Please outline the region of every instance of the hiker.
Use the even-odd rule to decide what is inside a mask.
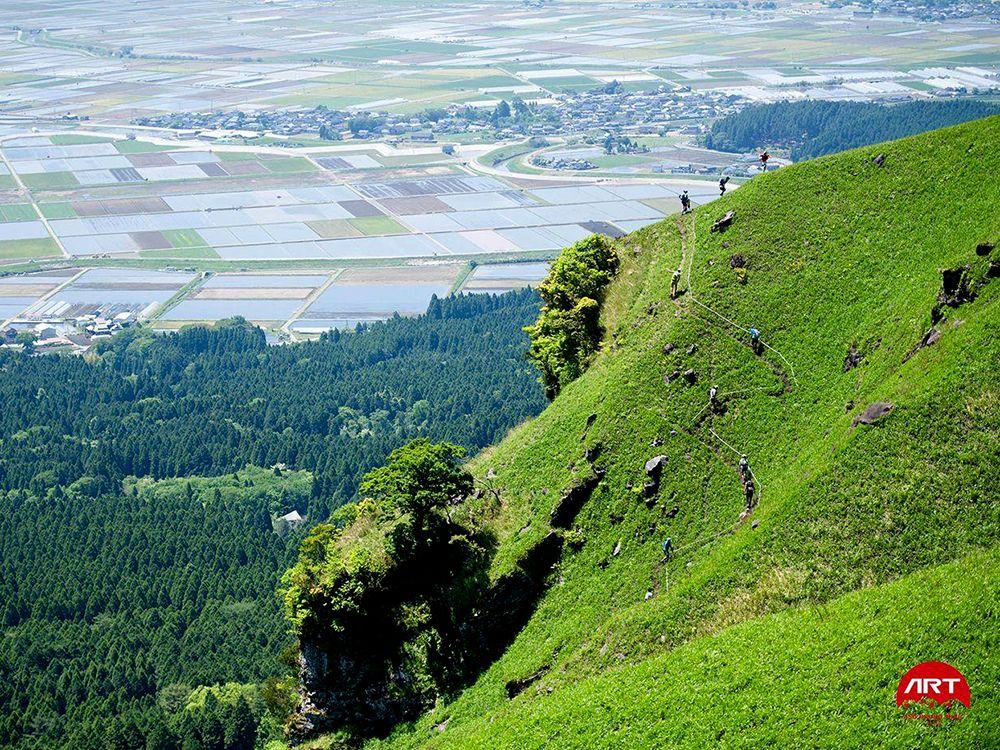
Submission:
[[[759,355],[761,351],[760,331],[753,327],[749,329],[750,341],[753,350],[755,354]]]
[[[767,172],[767,163],[770,157],[769,153],[765,149],[759,157],[762,167],[762,171]]]
[[[672,537],[667,537],[664,541],[662,545],[663,554],[665,559],[667,560],[671,559],[672,555]]]
[[[726,186],[730,178],[729,176],[723,176],[719,181],[720,197],[724,195],[726,191]]]
[[[748,457],[744,453],[739,460],[739,471],[741,478],[744,482],[750,477]]]
[[[682,213],[687,214],[691,209],[691,201],[687,191],[685,190],[680,197],[680,199],[682,206]]]
[[[709,390],[709,405],[714,411],[718,406],[718,399],[717,401],[718,387],[713,384]]]
[[[746,501],[746,509],[749,511],[753,506],[753,500],[755,488],[752,478],[747,478],[744,484],[744,488]]]
[[[678,295],[678,287],[681,276],[681,269],[677,268],[674,273],[671,280],[670,293],[671,299],[676,299]]]

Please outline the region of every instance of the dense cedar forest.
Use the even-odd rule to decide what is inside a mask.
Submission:
[[[753,105],[716,121],[706,137],[706,147],[722,151],[743,152],[761,148],[789,148],[794,161],[799,161],[875,143],[904,137],[996,114],[1000,107],[981,101],[963,100],[959,101],[922,101],[891,105],[884,105],[866,102],[800,101]]]
[[[0,655],[0,748],[251,748],[267,730],[267,680],[281,680],[281,652],[291,641],[275,593],[280,575],[291,564],[307,526],[353,498],[361,476],[414,436],[453,440],[472,450],[488,445],[545,405],[536,370],[523,357],[527,341],[522,329],[538,315],[539,297],[529,291],[433,300],[426,315],[413,319],[397,318],[350,333],[331,332],[315,342],[269,348],[261,331],[240,320],[163,336],[140,330],[118,336],[86,357],[0,353],[0,590],[0,616],[5,634]],[[286,528],[273,519],[295,509],[308,519],[303,528]],[[264,685],[250,691],[234,683]]]
[[[309,513],[320,517],[353,497],[358,476],[382,461],[393,448],[418,435],[451,440],[470,448],[488,445],[545,403],[536,385],[537,372],[522,356],[527,341],[521,329],[537,316],[538,300],[533,290],[499,296],[477,295],[432,301],[426,316],[374,324],[360,335],[333,332],[317,342],[280,347],[267,347],[262,330],[237,321],[162,337],[140,330],[120,335],[98,352],[96,361],[72,357],[31,357],[0,353],[0,435],[0,489],[27,489],[40,496],[56,485],[68,485],[84,477],[103,491],[116,488],[125,476],[165,477],[227,473],[249,464],[268,467],[278,462],[316,474]]]

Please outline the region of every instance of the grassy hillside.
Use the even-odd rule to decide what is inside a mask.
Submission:
[[[514,700],[491,717],[448,729],[426,747],[560,749],[751,746],[898,747],[995,747],[1000,737],[994,718],[1000,707],[994,687],[1000,680],[998,660],[967,662],[968,649],[990,655],[996,626],[990,614],[996,602],[1000,557],[995,550],[912,575],[889,585],[849,594],[826,605],[795,609],[732,627],[721,634],[700,639],[636,665],[623,667],[533,700]],[[909,667],[926,659],[928,654],[966,667],[965,676],[978,689],[974,694],[974,711],[964,720],[936,727],[903,718],[893,699],[897,680]],[[914,608],[914,590],[919,591],[919,607]]]
[[[977,254],[977,246],[999,239],[1000,118],[994,118],[817,160],[763,176],[690,217],[675,217],[618,241],[621,265],[602,308],[606,339],[586,374],[565,387],[546,412],[473,461],[476,477],[499,490],[503,506],[493,525],[500,541],[490,574],[498,579],[551,530],[550,515],[564,489],[592,471],[583,451],[596,448],[605,475],[576,518],[550,590],[511,647],[468,689],[372,748],[644,746],[724,744],[827,744],[847,736],[856,744],[990,744],[1000,730],[991,643],[997,642],[996,545],[1000,536],[999,282],[988,283],[989,255]],[[973,682],[974,707],[959,728],[932,731],[904,725],[893,704],[895,682],[914,662],[949,658]],[[945,269],[967,264],[976,299],[944,311],[931,345],[914,351],[928,331]],[[752,515],[741,523],[744,497],[736,465],[742,452],[748,454],[759,492]],[[659,453],[668,457],[656,497],[643,498],[644,463]],[[875,402],[891,402],[893,410],[872,424],[851,424]],[[669,300],[669,277],[678,265],[684,269],[679,300]],[[767,344],[761,357],[752,353],[746,332],[753,325]],[[712,233],[711,225],[728,210],[736,213],[729,229]],[[676,550],[671,561],[662,560],[661,543],[669,535]],[[707,390],[719,386],[721,407],[707,409]],[[529,684],[511,699],[506,686],[517,679]],[[670,376],[692,369],[697,384]]]

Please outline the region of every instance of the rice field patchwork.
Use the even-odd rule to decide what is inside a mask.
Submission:
[[[477,265],[464,281],[461,289],[462,293],[484,293],[497,294],[530,286],[534,287],[545,278],[549,268],[549,264],[545,262],[522,262],[517,263]]]
[[[20,113],[41,118],[80,115],[124,125],[136,118],[198,112],[326,107],[355,111],[411,113],[448,104],[488,106],[500,97],[544,100],[560,93],[589,91],[616,81],[627,90],[651,90],[665,82],[680,81],[700,90],[733,90],[746,97],[774,97],[794,71],[830,97],[875,97],[903,89],[982,85],[982,70],[996,66],[998,45],[989,18],[973,17],[920,25],[904,14],[879,14],[877,21],[855,15],[852,6],[820,6],[797,0],[765,9],[737,6],[713,10],[698,4],[622,6],[567,0],[557,6],[500,1],[486,13],[480,4],[465,2],[410,4],[389,0],[373,6],[323,3],[273,3],[259,9],[234,0],[189,0],[181,17],[167,0],[147,0],[140,4],[21,3],[10,10],[10,25],[26,31],[0,39],[0,63],[11,78],[5,92]],[[318,168],[365,170],[408,159],[359,154],[324,154]],[[114,147],[119,156],[155,153],[163,149],[138,141],[123,141]],[[234,160],[188,164],[214,178]],[[267,173],[301,168],[292,161],[250,166]],[[93,145],[92,137],[70,135],[56,144],[68,147]],[[176,165],[147,163],[135,169],[172,169]],[[901,81],[886,78],[885,71],[897,73]]]
[[[16,318],[42,298],[73,278],[79,272],[72,269],[59,269],[61,270],[27,274],[4,276],[0,277],[0,323]]]
[[[303,273],[287,274],[259,274],[225,273],[210,276],[182,300],[161,315],[160,319],[165,321],[210,322],[238,316],[257,323],[280,324],[294,316],[312,294],[332,278],[330,274]]]
[[[181,291],[183,287],[195,278],[195,274],[186,272],[151,271],[140,269],[94,268],[80,271],[53,293],[38,300],[17,316],[22,319],[44,321],[69,321],[90,316],[114,317],[124,313],[138,319],[148,318],[161,306]]]
[[[315,333],[332,328],[353,328],[357,323],[383,320],[394,315],[416,315],[424,312],[433,295],[443,297],[449,293],[463,269],[462,264],[446,264],[338,269],[327,273],[306,272],[222,273],[207,276],[181,299],[157,317],[156,324],[169,326],[181,323],[210,322],[236,316],[276,329],[281,328],[301,334]]]
[[[29,186],[35,203],[4,203],[0,215],[0,258],[65,253],[71,257],[195,261],[219,260],[233,262],[318,261],[501,256],[555,251],[596,231],[615,236],[661,218],[675,207],[676,187],[646,182],[581,182],[557,187],[545,180],[516,184],[499,176],[472,173],[442,174],[426,168],[379,168],[366,177],[349,163],[349,171],[336,171],[337,163],[325,161],[323,171],[304,182],[286,171],[296,163],[309,164],[307,156],[278,157],[260,149],[214,151],[200,146],[177,146],[145,151],[134,148],[139,141],[69,141],[42,135],[2,143],[3,156],[22,180],[42,180],[38,186]],[[220,178],[214,183],[201,166],[271,165],[266,186]],[[40,241],[29,245],[4,244],[27,240]]]

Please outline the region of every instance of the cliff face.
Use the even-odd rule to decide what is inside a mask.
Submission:
[[[439,699],[469,684],[502,653],[527,622],[548,585],[564,550],[563,534],[553,529],[518,560],[514,568],[491,583],[486,577],[489,557],[474,558],[454,543],[455,536],[469,531],[453,524],[442,537],[442,550],[429,550],[421,559],[412,559],[389,579],[381,581],[376,594],[353,607],[354,622],[341,617],[335,630],[322,616],[322,604],[304,623],[299,632],[298,653],[299,707],[289,726],[289,736],[297,742],[329,731],[348,730],[363,738],[382,734],[399,722],[415,718]],[[569,488],[563,496],[572,498],[577,512],[596,486],[599,476],[593,481]],[[452,563],[443,569],[428,558],[447,559]],[[402,624],[395,615],[405,609],[409,622]],[[412,575],[414,570],[424,571],[419,580]],[[465,554],[467,562],[454,565]]]

